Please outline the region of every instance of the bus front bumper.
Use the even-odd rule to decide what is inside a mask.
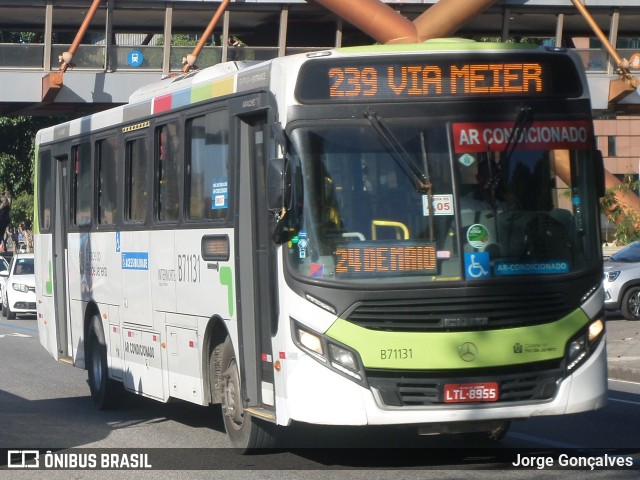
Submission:
[[[437,423],[524,419],[536,416],[559,415],[595,410],[606,405],[607,393],[606,339],[604,337],[591,356],[573,374],[561,380],[556,394],[550,401],[496,402],[437,405],[425,407],[390,407],[383,404],[376,392],[365,388],[348,379],[333,372],[305,354],[292,367],[285,386],[286,398],[278,397],[278,424],[285,425],[292,421],[326,425],[415,425]]]

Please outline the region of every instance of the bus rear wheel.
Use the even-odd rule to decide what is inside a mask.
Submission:
[[[274,448],[276,444],[275,432],[276,426],[251,416],[244,410],[241,389],[241,385],[237,361],[230,338],[228,336],[220,347],[221,351],[220,399],[224,426],[233,447],[240,449],[245,454],[257,449]]]
[[[107,410],[115,407],[121,392],[121,384],[108,378],[108,369],[106,349],[106,345],[102,323],[96,314],[91,319],[89,326],[87,337],[87,359],[88,381],[93,401],[100,410]]]

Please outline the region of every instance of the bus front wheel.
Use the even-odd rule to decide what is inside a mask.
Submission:
[[[228,336],[220,347],[221,351],[220,399],[224,426],[233,447],[237,448],[247,453],[255,449],[275,448],[275,425],[265,422],[250,415],[244,410],[238,366],[234,350],[230,339]]]
[[[102,323],[97,315],[94,315],[90,322],[87,337],[87,358],[88,380],[92,398],[98,409],[103,410],[110,409],[116,406],[120,391],[120,384],[117,382],[108,378],[108,370],[106,345]]]

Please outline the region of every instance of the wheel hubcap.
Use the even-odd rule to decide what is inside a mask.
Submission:
[[[241,429],[243,422],[243,410],[240,395],[239,381],[236,364],[234,360],[232,360],[223,375],[223,387],[222,404],[224,415],[233,425],[235,429]]]
[[[94,382],[94,386],[97,390],[100,387],[102,379],[102,367],[101,360],[100,349],[96,342],[94,341],[92,349],[92,370]]]
[[[640,292],[638,292],[631,296],[628,303],[630,313],[634,316],[632,317],[638,318],[640,314]]]

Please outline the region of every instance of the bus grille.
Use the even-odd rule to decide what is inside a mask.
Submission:
[[[487,373],[479,376],[469,377],[457,377],[453,376],[439,377],[408,371],[393,374],[377,370],[366,371],[370,386],[378,391],[384,404],[388,406],[404,407],[419,406],[448,405],[443,401],[444,384],[451,384],[497,382],[499,387],[499,400],[491,404],[527,401],[542,401],[552,399],[556,394],[564,370],[558,365],[557,368],[547,368],[537,371],[491,375]]]
[[[368,329],[392,331],[472,330],[499,328],[547,323],[558,319],[570,313],[571,309],[565,295],[560,292],[529,293],[524,292],[516,294],[501,294],[469,296],[447,296],[447,298],[430,298],[391,300],[371,300],[359,302],[346,312],[343,318],[357,325]]]

